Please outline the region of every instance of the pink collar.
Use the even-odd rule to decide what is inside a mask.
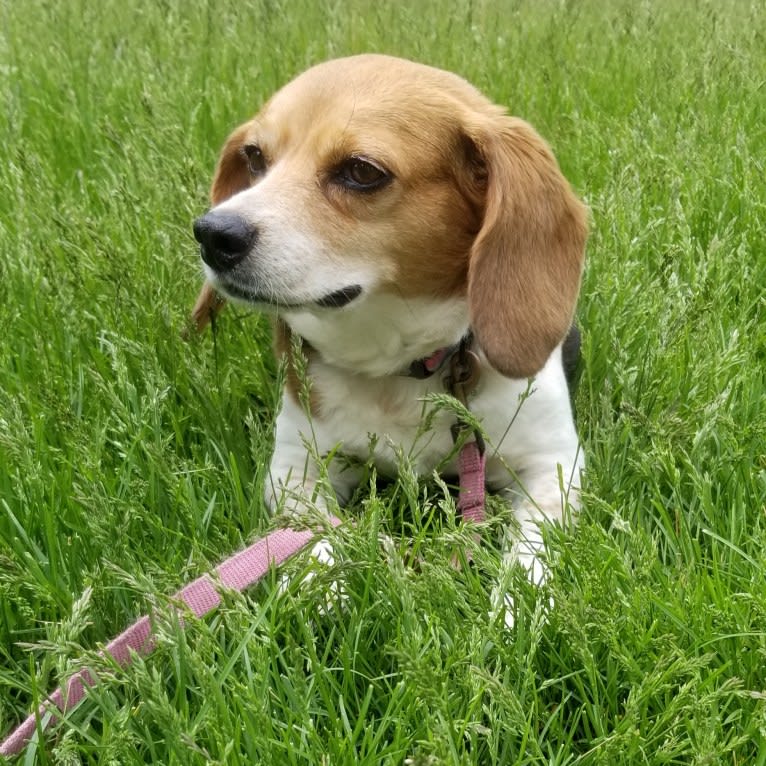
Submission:
[[[425,379],[430,377],[442,368],[447,361],[457,354],[462,346],[470,347],[473,337],[470,328],[466,335],[457,343],[436,349],[431,355],[416,360],[411,363],[403,375],[419,379]]]

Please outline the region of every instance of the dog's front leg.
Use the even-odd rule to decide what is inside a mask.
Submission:
[[[281,410],[277,418],[275,446],[265,492],[265,501],[273,512],[283,511],[296,516],[311,510],[329,513],[336,504],[344,504],[349,498],[357,478],[353,471],[337,467],[334,460],[323,477],[321,467],[321,457],[336,445],[322,444],[321,428],[315,428],[301,406],[295,402],[290,394],[286,392]],[[324,565],[332,565],[335,561],[332,544],[327,540],[321,539],[311,548],[311,558]],[[331,590],[336,595],[342,593],[341,587],[336,583]],[[289,580],[283,579],[282,589],[288,586]]]
[[[270,469],[265,488],[265,501],[273,513],[282,510],[295,513],[314,507],[326,511],[327,507],[326,499],[318,494],[320,474],[317,459],[311,455],[313,445],[312,432],[310,422],[299,405],[295,403],[289,394],[285,394],[282,408],[277,418],[275,444]]]
[[[518,476],[518,483],[501,490],[501,494],[508,499],[518,523],[518,532],[507,528],[503,542],[503,558],[499,580],[492,594],[493,613],[505,608],[505,621],[508,627],[512,627],[514,622],[514,602],[509,590],[512,568],[517,562],[528,574],[530,581],[539,586],[544,583],[548,575],[548,567],[544,558],[545,548],[541,526],[546,523],[561,523],[567,508],[576,511],[579,503],[579,478],[583,465],[579,455],[575,459],[562,462],[547,461],[536,470],[529,468]]]
[[[359,477],[353,469],[341,465],[336,459],[323,471],[322,457],[338,446],[323,439],[321,423],[314,425],[303,409],[290,394],[286,393],[281,411],[277,417],[275,447],[265,491],[265,501],[272,511],[282,510],[299,513],[306,510],[315,509],[326,512],[337,503],[342,506],[348,501]]]
[[[579,444],[575,444],[555,456],[548,455],[540,458],[537,463],[531,463],[518,477],[518,486],[512,491],[515,496],[514,506],[519,526],[519,534],[515,557],[530,574],[531,580],[538,585],[545,581],[548,571],[542,557],[544,550],[541,527],[545,523],[563,523],[567,511],[574,513],[578,510],[581,476],[585,466],[583,452]]]

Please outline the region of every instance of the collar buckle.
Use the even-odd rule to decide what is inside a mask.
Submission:
[[[450,358],[450,368],[443,381],[446,391],[460,402],[465,408],[469,409],[468,399],[478,384],[481,370],[478,356],[471,349],[473,338],[470,333],[461,340],[457,349]],[[485,451],[485,443],[480,430],[474,428],[459,417],[451,427],[451,433],[454,444],[458,442],[467,429],[472,429],[474,440],[481,456]]]

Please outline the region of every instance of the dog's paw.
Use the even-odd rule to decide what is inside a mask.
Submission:
[[[302,589],[308,587],[322,571],[334,566],[336,562],[335,552],[331,543],[327,540],[322,539],[313,545],[306,558],[305,566],[300,573],[283,574],[278,585],[280,595],[284,595],[298,579],[297,585]],[[343,608],[348,600],[341,578],[337,577],[331,580],[327,586],[325,594],[320,600],[317,609],[320,615],[324,615],[332,611],[339,606]]]
[[[513,596],[509,591],[496,585],[490,595],[490,605],[489,618],[492,623],[502,619],[506,629],[511,630],[515,627],[518,616],[517,606]],[[553,596],[546,598],[537,598],[531,616],[531,624],[540,626],[546,623],[550,614],[554,607]]]
[[[515,603],[513,597],[505,588],[497,583],[493,588],[490,594],[490,607],[489,618],[492,623],[497,622],[501,617],[507,630],[511,630],[515,626],[516,610]]]
[[[335,558],[333,546],[329,541],[322,539],[313,546],[310,552],[310,557],[315,560],[318,564],[326,566],[333,566],[335,563]]]
[[[538,536],[528,536],[524,539],[515,541],[504,554],[497,581],[490,594],[490,620],[495,621],[502,618],[507,629],[511,629],[515,626],[518,615],[518,609],[511,591],[514,570],[517,565],[525,572],[528,579],[536,588],[542,589],[549,576],[549,571],[544,559],[542,539]],[[553,598],[538,599],[534,614],[544,622],[553,606]]]

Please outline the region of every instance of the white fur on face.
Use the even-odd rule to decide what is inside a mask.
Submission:
[[[366,294],[391,276],[393,269],[386,260],[375,262],[354,250],[351,245],[345,253],[333,247],[318,233],[313,219],[308,213],[309,206],[302,203],[302,195],[292,195],[280,186],[280,175],[275,172],[258,184],[235,195],[213,209],[237,214],[257,232],[251,252],[242,262],[228,272],[217,272],[206,266],[206,275],[212,283],[230,297],[251,303],[275,306],[310,306],[327,295],[343,288],[359,285]]]

